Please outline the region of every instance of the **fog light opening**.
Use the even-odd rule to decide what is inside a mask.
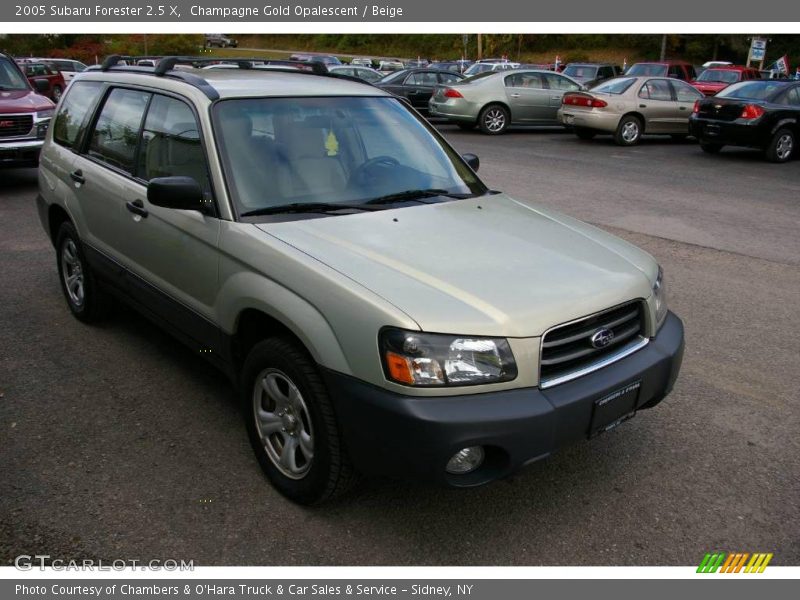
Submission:
[[[463,475],[472,472],[481,466],[484,462],[485,454],[483,447],[478,446],[464,448],[460,450],[451,457],[446,466],[446,471],[451,474],[458,475]]]

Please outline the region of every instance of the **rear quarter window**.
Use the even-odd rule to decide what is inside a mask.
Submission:
[[[69,87],[53,125],[53,140],[60,145],[70,148],[74,147],[86,125],[87,117],[93,110],[102,93],[104,83],[91,81],[75,81]]]

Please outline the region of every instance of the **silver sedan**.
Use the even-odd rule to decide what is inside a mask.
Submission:
[[[513,71],[483,73],[460,82],[437,87],[429,103],[430,116],[444,117],[465,129],[479,127],[486,134],[502,134],[512,125],[534,125],[549,126],[561,124],[557,115],[564,93],[584,90],[583,86],[571,78],[554,72],[541,70],[511,70]]]
[[[625,146],[636,145],[644,134],[667,134],[677,138],[684,138],[689,134],[688,121],[696,101],[705,97],[696,88],[682,81],[672,78],[643,76],[639,77],[621,77],[606,81],[588,91],[566,94],[563,99],[563,105],[558,112],[561,123],[572,128],[580,139],[590,139],[599,133],[611,133],[617,144]]]

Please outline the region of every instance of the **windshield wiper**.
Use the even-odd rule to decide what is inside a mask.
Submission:
[[[424,198],[431,198],[441,196],[458,199],[472,198],[474,194],[468,194],[452,193],[445,189],[429,188],[431,189],[413,189],[374,198],[367,201],[366,204],[371,205],[386,204],[394,202],[407,201],[420,201]]]
[[[362,210],[366,211],[379,210],[383,207],[367,206],[363,204],[347,203],[335,203],[311,202],[309,203],[293,203],[281,205],[265,207],[241,213],[242,217],[267,215],[274,214],[297,213],[307,213],[318,212],[322,213],[348,209]]]

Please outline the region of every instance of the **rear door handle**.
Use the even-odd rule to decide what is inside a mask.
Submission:
[[[143,218],[147,218],[148,212],[144,207],[143,201],[138,199],[134,201],[126,203],[126,207],[130,212],[140,216]]]
[[[639,107],[640,108],[645,108],[648,106],[644,104],[640,104]]]
[[[551,99],[556,100],[562,100],[562,96],[552,96]]]
[[[79,184],[83,184],[85,183],[85,179],[81,170],[79,169],[74,171],[69,174],[71,179],[77,183]]]
[[[684,106],[680,106],[679,109],[680,110],[684,111],[688,109]]]
[[[520,94],[518,93],[512,93],[511,96],[513,98],[519,98],[520,96]]]

